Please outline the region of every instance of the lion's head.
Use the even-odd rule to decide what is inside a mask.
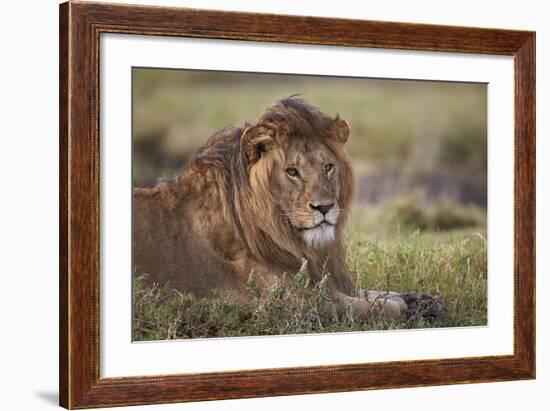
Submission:
[[[296,261],[340,241],[343,228],[353,195],[354,185],[351,164],[343,148],[351,132],[348,123],[338,117],[331,117],[299,98],[286,98],[269,107],[255,123],[249,123],[241,128],[233,127],[225,129],[213,136],[197,153],[192,163],[192,169],[201,169],[203,174],[218,169],[216,180],[222,189],[222,198],[226,212],[246,248],[258,259],[284,261],[290,258]]]
[[[293,235],[310,247],[322,247],[336,240],[336,227],[341,225],[349,204],[352,185],[350,163],[342,148],[349,135],[349,124],[338,118],[332,118],[323,114],[316,108],[297,98],[283,99],[265,111],[256,124],[244,130],[241,143],[249,162],[250,181],[255,194],[262,194],[263,189],[271,194],[268,201],[274,203],[271,211],[282,218]]]

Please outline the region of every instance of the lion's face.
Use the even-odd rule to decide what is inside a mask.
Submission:
[[[257,123],[245,129],[241,137],[241,146],[244,163],[247,167],[250,192],[240,201],[250,210],[254,210],[254,218],[243,223],[261,232],[260,239],[267,238],[282,249],[296,256],[303,255],[304,248],[317,249],[335,244],[341,239],[343,226],[350,207],[354,185],[351,164],[343,148],[350,135],[349,124],[337,116],[333,118],[322,113],[316,108],[299,99],[288,98],[266,110]],[[257,247],[264,249],[264,243]]]
[[[333,152],[321,140],[293,137],[282,151],[272,170],[271,180],[273,194],[282,215],[298,236],[308,245],[312,247],[321,247],[335,240],[335,227],[338,222],[340,211],[338,200],[340,188],[339,169],[341,165],[339,160]]]

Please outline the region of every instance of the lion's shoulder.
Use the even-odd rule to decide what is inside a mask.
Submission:
[[[133,189],[134,205],[141,206],[152,202],[150,200],[158,200],[160,204],[168,209],[176,209],[179,199],[177,184],[175,180],[171,180],[169,181],[158,181],[155,186],[146,188],[138,187]]]

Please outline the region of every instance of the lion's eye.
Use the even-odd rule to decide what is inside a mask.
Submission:
[[[291,177],[297,177],[299,174],[298,170],[295,168],[291,167],[286,169],[287,174]]]
[[[324,165],[324,169],[325,173],[329,173],[332,169],[333,171],[334,165],[330,163],[328,163]]]

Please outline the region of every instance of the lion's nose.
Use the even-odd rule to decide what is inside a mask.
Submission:
[[[313,209],[317,210],[324,215],[325,215],[334,207],[335,203],[325,204],[316,204],[310,203],[309,206]]]

